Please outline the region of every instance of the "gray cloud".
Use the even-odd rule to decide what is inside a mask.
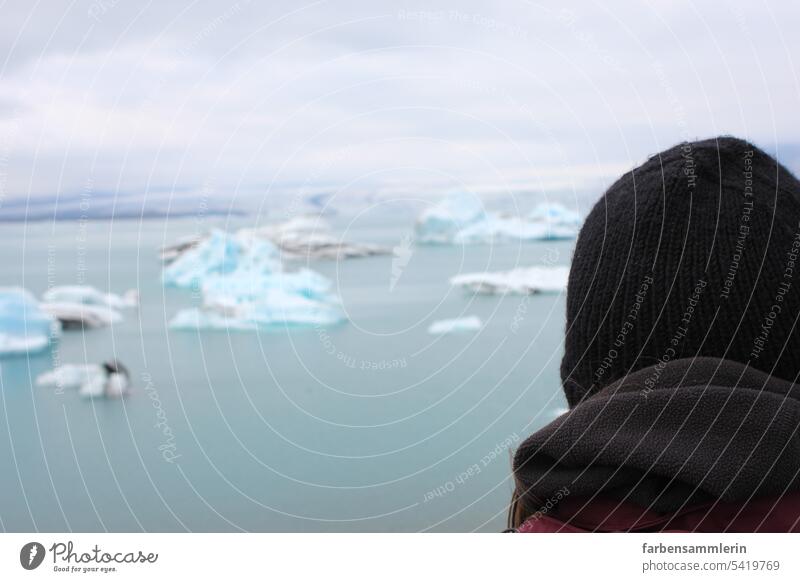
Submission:
[[[302,185],[372,189],[397,188],[427,192],[454,187],[527,188],[543,192],[596,189],[632,164],[681,139],[733,132],[796,159],[800,88],[792,55],[798,55],[798,11],[788,2],[731,2],[724,11],[687,2],[661,3],[622,2],[607,8],[594,2],[539,3],[510,0],[490,5],[478,2],[149,2],[98,0],[71,4],[6,2],[0,27],[0,46],[7,57],[0,71],[0,195],[11,197],[75,193],[89,182],[103,191],[191,190],[213,181],[219,196],[290,190]]]

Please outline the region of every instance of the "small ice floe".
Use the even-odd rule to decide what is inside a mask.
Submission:
[[[38,376],[36,380],[37,386],[53,386],[59,389],[78,389],[81,396],[88,398],[104,397],[117,398],[125,396],[130,390],[130,373],[116,358],[100,364],[65,364]]]
[[[332,283],[324,276],[310,269],[285,271],[280,259],[280,252],[274,243],[248,233],[230,234],[215,230],[210,237],[185,253],[164,269],[163,278],[165,284],[182,287],[188,286],[202,291],[203,307],[182,310],[170,321],[170,327],[177,330],[204,329],[250,330],[288,325],[310,326],[334,324],[344,320],[337,296],[331,292]]]
[[[41,310],[58,320],[64,330],[83,329],[95,329],[109,326],[123,320],[121,313],[109,307],[76,303],[40,303]]]
[[[307,260],[319,259],[338,260],[388,254],[390,250],[380,246],[371,244],[350,242],[334,235],[326,222],[312,216],[299,216],[284,222],[266,225],[255,229],[243,229],[239,231],[240,235],[247,233],[255,237],[269,240],[281,250],[285,258],[295,258]]]
[[[436,205],[424,211],[417,220],[416,230],[419,240],[424,243],[445,244],[479,244],[508,241],[526,241],[568,239],[575,238],[582,222],[580,215],[559,204],[541,204],[527,215],[512,215],[490,212],[486,210],[477,195],[470,193],[457,193],[448,196]]]
[[[129,290],[122,295],[102,292],[91,286],[75,285],[73,286],[55,286],[47,290],[42,296],[42,300],[47,303],[65,303],[80,304],[118,309],[135,308],[139,303],[139,295],[136,289]]]
[[[490,272],[463,274],[455,276],[450,279],[451,285],[463,287],[480,294],[494,295],[511,294],[519,294],[526,295],[544,293],[557,293],[566,290],[569,273],[569,268],[565,266],[556,266],[552,267],[524,267],[502,272]]]
[[[449,319],[436,321],[429,326],[428,331],[429,334],[438,335],[462,332],[477,331],[482,328],[482,321],[476,316],[469,316],[461,318]]]
[[[48,313],[42,310],[41,306],[32,294],[24,289],[16,287],[0,288],[0,357],[36,353],[47,349],[53,341],[59,337],[61,330],[59,322]]]

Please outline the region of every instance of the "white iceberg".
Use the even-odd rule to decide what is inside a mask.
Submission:
[[[61,328],[57,320],[41,309],[40,305],[32,294],[21,288],[0,288],[0,356],[19,355],[39,352],[47,349],[51,342],[59,337]]]
[[[502,272],[490,272],[463,274],[455,276],[450,279],[451,285],[464,287],[477,293],[490,295],[503,294],[519,294],[526,295],[542,293],[558,293],[566,290],[569,273],[569,267],[565,266],[539,267],[541,266],[520,268]]]
[[[476,316],[468,316],[468,317],[440,320],[431,324],[428,329],[429,334],[439,335],[460,332],[476,331],[482,329],[482,321]]]
[[[240,232],[232,237],[220,232],[187,252],[165,268],[165,282],[189,282],[202,291],[203,307],[182,310],[170,321],[170,328],[179,330],[202,329],[252,330],[287,325],[330,325],[344,320],[337,297],[331,291],[332,284],[327,278],[309,268],[292,272],[284,270],[279,257],[280,252],[274,243],[256,236],[253,231]],[[220,254],[228,256],[223,269],[216,259]],[[201,261],[212,256],[213,268],[207,268]],[[212,245],[217,247],[218,252],[212,252]]]
[[[106,396],[106,397],[117,398],[124,396],[128,393],[130,388],[129,374],[126,368],[114,359],[101,365],[95,364],[64,364],[48,372],[40,374],[36,380],[37,386],[54,386],[59,390],[79,388],[79,394],[84,397],[91,398]]]
[[[37,386],[53,386],[59,389],[71,389],[80,387],[85,385],[95,387],[99,384],[101,391],[105,380],[105,375],[101,366],[96,364],[64,364],[50,371],[41,374],[37,377],[36,382]]]
[[[339,260],[353,258],[365,257],[390,253],[389,249],[376,245],[371,244],[350,242],[334,235],[326,222],[312,216],[298,216],[287,221],[275,224],[270,224],[249,231],[253,236],[266,239],[278,246],[286,258]],[[244,229],[238,232],[243,234]]]
[[[549,240],[551,231],[545,224],[531,222],[521,217],[490,214],[480,221],[472,224],[457,232],[453,238],[452,242],[460,244],[468,244],[499,243],[513,241],[526,241]]]
[[[105,327],[122,321],[123,317],[121,313],[109,307],[76,303],[40,303],[40,309],[59,321],[63,330],[76,329],[93,329]]]
[[[582,222],[580,215],[559,204],[541,204],[526,216],[519,216],[489,212],[485,210],[479,198],[471,193],[449,195],[440,203],[422,213],[417,222],[416,229],[419,240],[424,243],[453,244],[480,244],[496,242],[550,240],[575,238]]]
[[[138,306],[139,300],[138,291],[134,289],[129,290],[122,295],[102,292],[91,286],[76,285],[72,286],[55,286],[47,290],[42,297],[43,301],[49,303],[71,303],[105,307],[116,309],[134,308]]]

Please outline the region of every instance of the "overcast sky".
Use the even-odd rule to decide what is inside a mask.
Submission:
[[[195,2],[107,0],[65,2],[22,0],[2,3],[0,25],[0,195],[4,198],[74,195],[86,188],[104,192],[193,191],[210,185],[215,195],[284,192],[308,186],[359,190],[395,188],[428,192],[464,187],[496,189],[531,188],[551,192],[590,188],[607,182],[650,155],[678,141],[724,133],[746,137],[775,152],[795,170],[800,166],[800,83],[797,72],[800,56],[800,10],[794,2],[750,0],[721,3],[701,2],[529,2],[514,0],[495,2],[333,2]]]

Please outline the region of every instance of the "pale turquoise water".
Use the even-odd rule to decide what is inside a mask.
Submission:
[[[22,285],[39,296],[51,284],[88,284],[118,292],[138,286],[142,305],[115,328],[65,334],[54,352],[36,357],[0,360],[2,407],[0,414],[0,513],[3,530],[148,531],[462,531],[502,529],[510,491],[508,447],[551,419],[565,405],[557,382],[563,330],[564,296],[472,298],[448,286],[447,278],[460,272],[570,262],[571,242],[483,247],[417,247],[392,291],[390,256],[311,265],[334,280],[351,322],[331,329],[285,329],[267,333],[170,332],[165,323],[180,307],[192,302],[191,292],[162,288],[156,250],[161,244],[198,227],[191,219],[178,221],[4,224],[0,285]],[[83,401],[75,392],[32,386],[32,378],[59,362],[98,362],[114,354],[131,368],[137,390],[124,401]],[[410,232],[413,219],[400,211],[362,220],[333,222],[352,239],[395,245]],[[432,320],[478,314],[486,324],[482,332],[436,337],[425,332]],[[177,459],[167,463],[158,447],[169,444]],[[175,437],[169,442],[164,427]]]

